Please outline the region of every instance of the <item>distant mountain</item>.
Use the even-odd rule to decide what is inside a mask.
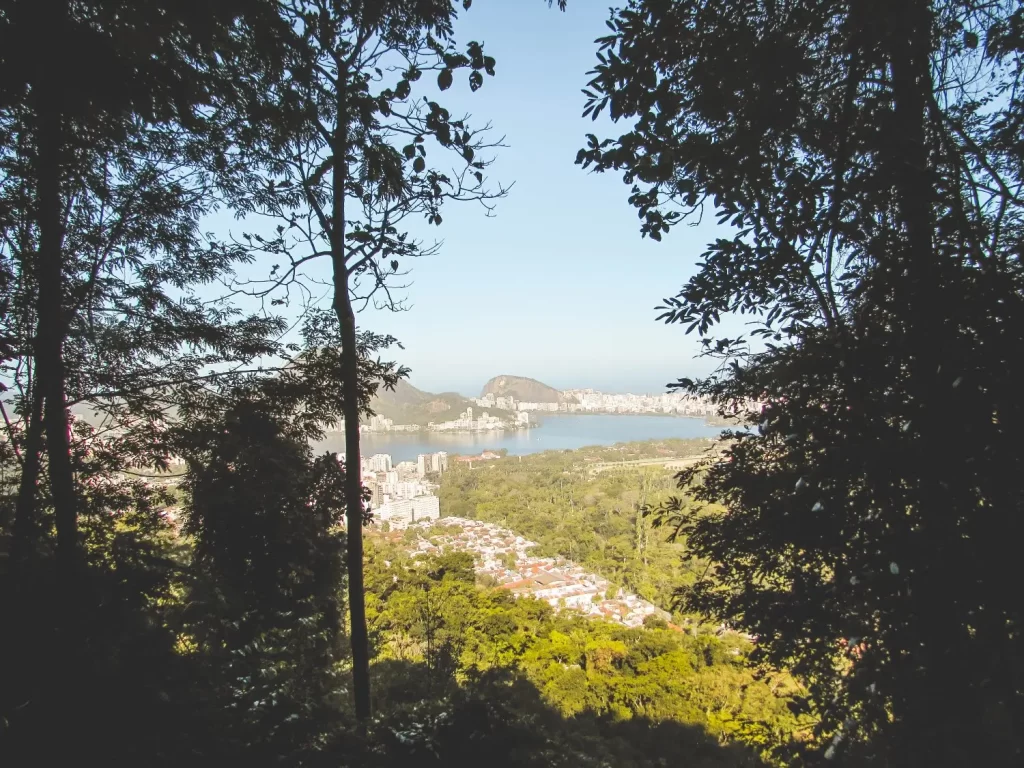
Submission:
[[[506,375],[502,375],[491,379],[484,385],[481,396],[492,394],[496,396],[511,396],[517,400],[529,402],[552,403],[569,402],[573,400],[563,397],[558,390],[531,378]]]
[[[424,426],[430,422],[440,422],[454,419],[468,407],[475,407],[473,402],[454,392],[434,394],[420,390],[404,380],[400,380],[393,392],[381,389],[371,403],[371,407],[376,414],[392,420],[397,424],[417,424]]]

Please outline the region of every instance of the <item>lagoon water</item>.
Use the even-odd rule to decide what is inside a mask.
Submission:
[[[390,453],[394,461],[415,460],[418,454],[445,451],[452,454],[474,455],[488,449],[495,450],[506,449],[510,455],[522,455],[551,450],[575,449],[587,446],[653,439],[716,437],[723,428],[708,425],[703,419],[671,416],[616,415],[606,414],[574,415],[544,415],[540,426],[526,430],[477,433],[414,432],[364,433],[361,442],[363,456],[379,453]],[[340,434],[333,434],[316,449],[344,452],[344,437]]]

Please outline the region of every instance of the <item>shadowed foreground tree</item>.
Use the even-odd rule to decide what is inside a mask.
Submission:
[[[866,752],[900,765],[959,765],[1020,763],[1024,728],[1024,609],[1015,560],[1022,529],[1021,382],[1024,341],[1022,89],[1024,12],[1015,2],[972,3],[965,0],[724,2],[634,0],[612,15],[587,92],[587,113],[633,122],[617,140],[591,136],[577,158],[584,167],[622,172],[646,234],[657,240],[674,225],[712,211],[735,232],[708,245],[695,276],[665,304],[663,318],[700,334],[708,354],[723,359],[718,372],[703,381],[678,383],[759,424],[757,431],[734,433],[724,461],[681,474],[699,501],[724,504],[724,513],[702,513],[679,502],[664,510],[695,556],[716,562],[709,578],[682,594],[684,605],[725,619],[757,635],[760,661],[790,666],[809,683],[832,744],[827,754]],[[714,335],[727,313],[748,317],[750,334],[732,338]]]
[[[483,174],[490,160],[483,154],[501,143],[486,141],[487,126],[476,129],[430,98],[411,96],[422,76],[432,75],[441,91],[451,88],[458,70],[469,70],[468,83],[473,92],[483,85],[485,74],[494,75],[495,61],[474,41],[461,53],[452,38],[459,3],[449,0],[379,2],[320,0],[289,0],[280,4],[281,14],[295,34],[283,72],[259,81],[241,118],[240,144],[263,164],[267,178],[247,196],[243,205],[276,224],[277,237],[247,236],[248,247],[276,259],[268,280],[241,289],[265,297],[307,286],[310,261],[330,260],[332,305],[342,337],[346,456],[350,466],[360,466],[359,435],[356,310],[370,302],[395,310],[402,302],[393,295],[395,278],[406,273],[408,259],[436,254],[438,245],[426,245],[410,237],[407,228],[416,218],[440,226],[445,202],[478,202],[488,209],[506,190],[489,190]],[[369,661],[362,579],[363,489],[358,471],[347,475],[349,604],[352,632],[354,694],[359,718],[370,716]],[[433,163],[435,153],[454,168],[440,171]]]
[[[235,758],[266,765],[308,759],[325,737],[339,727],[339,698],[344,688],[339,672],[344,656],[342,603],[344,539],[339,526],[344,510],[344,469],[330,453],[314,459],[302,421],[276,398],[263,398],[258,391],[232,393],[229,407],[208,420],[186,421],[188,475],[183,487],[189,497],[183,529],[195,539],[193,581],[184,618],[188,652],[200,660],[224,710],[232,716],[217,718],[237,751]]]
[[[75,564],[81,564],[76,490],[67,410],[69,367],[79,344],[68,344],[74,326],[87,316],[92,341],[97,321],[108,324],[110,306],[99,308],[98,294],[108,299],[118,278],[135,283],[119,295],[143,309],[159,290],[150,285],[149,297],[138,285],[154,281],[138,274],[141,262],[162,251],[194,261],[183,251],[193,245],[195,220],[210,207],[209,177],[192,178],[182,167],[193,171],[223,148],[216,134],[208,131],[198,113],[215,102],[222,86],[212,74],[242,15],[261,26],[272,3],[242,3],[225,0],[187,9],[162,3],[34,1],[6,3],[0,22],[0,37],[5,53],[0,70],[0,121],[4,138],[4,204],[0,218],[4,234],[4,256],[11,259],[15,300],[4,309],[19,319],[8,341],[19,364],[30,358],[31,375],[19,370],[32,383],[21,409],[26,431],[19,533],[32,533],[34,496],[45,432],[47,471],[56,525],[57,560],[71,594]],[[58,57],[37,55],[50,48],[79,63],[71,69]],[[24,554],[24,536],[18,536],[16,556]]]

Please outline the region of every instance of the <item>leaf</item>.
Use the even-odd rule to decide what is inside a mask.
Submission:
[[[451,87],[453,80],[453,74],[450,68],[446,68],[439,73],[437,79],[438,87],[443,91]]]
[[[469,83],[472,91],[476,91],[482,86],[483,82],[483,76],[477,71],[475,71],[470,74],[469,79]]]
[[[421,157],[417,157],[413,164],[413,168],[416,173],[422,173],[425,168],[425,160]]]

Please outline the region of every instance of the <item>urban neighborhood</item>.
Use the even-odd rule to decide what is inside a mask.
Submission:
[[[518,597],[527,596],[542,600],[559,610],[571,609],[593,617],[615,622],[631,627],[640,627],[648,616],[669,620],[669,614],[637,596],[611,584],[608,580],[586,571],[580,566],[564,558],[541,557],[530,554],[537,544],[505,528],[486,522],[456,517],[447,517],[416,522],[408,530],[416,534],[412,542],[406,537],[411,552],[428,555],[449,551],[467,552],[473,555],[477,575],[483,582],[508,590]]]

